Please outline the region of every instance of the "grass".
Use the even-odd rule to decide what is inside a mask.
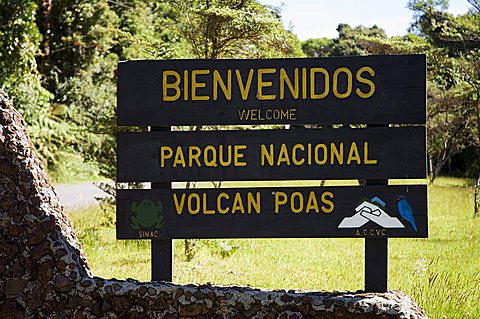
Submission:
[[[389,239],[389,289],[405,291],[426,311],[430,318],[480,318],[480,218],[473,218],[473,180],[440,178],[434,184],[429,186],[429,222],[430,234],[428,239]],[[250,239],[246,240],[194,240],[196,254],[190,262],[186,260],[182,240],[175,240],[174,282],[183,284],[190,283],[209,283],[221,285],[243,285],[275,289],[330,290],[363,290],[364,270],[364,241],[360,239]],[[117,279],[133,278],[143,281],[150,281],[150,241],[116,241],[112,213],[106,213],[97,208],[91,208],[84,211],[73,212],[71,216],[88,257],[95,275]]]

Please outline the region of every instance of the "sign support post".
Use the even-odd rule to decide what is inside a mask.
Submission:
[[[365,268],[365,273],[364,277],[365,283],[365,291],[370,292],[387,292],[388,288],[388,238],[365,238],[365,254],[364,258]],[[388,179],[383,179],[379,180],[366,180],[365,185],[388,185]],[[388,125],[369,125],[366,127],[388,127]]]
[[[152,268],[151,279],[153,281],[166,281],[171,282],[173,278],[173,243],[172,239],[167,239],[157,240],[153,239],[155,240],[151,240],[151,264]]]
[[[173,239],[151,239],[151,281],[166,281],[171,282],[173,279]],[[171,189],[171,183],[169,182],[151,182],[151,189]],[[170,131],[170,127],[152,127],[151,130],[154,131]]]
[[[386,292],[388,289],[388,238],[365,238],[365,291],[370,292]]]

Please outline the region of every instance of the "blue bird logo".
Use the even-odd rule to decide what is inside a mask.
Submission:
[[[415,232],[419,231],[418,230],[413,213],[412,209],[410,205],[405,196],[398,196],[396,200],[397,200],[397,207],[400,214],[402,218],[409,222],[412,226]]]

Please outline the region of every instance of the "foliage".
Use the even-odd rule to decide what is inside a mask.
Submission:
[[[60,184],[65,184],[72,183],[73,180],[75,183],[90,182],[100,180],[102,179],[99,175],[98,167],[93,163],[84,162],[83,158],[78,154],[73,152],[59,151],[55,155],[58,159],[58,163],[54,171],[50,172],[49,177],[57,183]]]
[[[37,6],[35,1],[15,0],[7,3],[3,0],[0,3],[0,86],[13,100],[15,105],[22,114],[27,123],[35,145],[40,151],[40,156],[47,160],[52,159],[60,143],[68,141],[65,126],[56,121],[48,103],[52,97],[51,93],[42,86],[42,77],[37,68],[36,57],[41,41],[41,35],[35,22],[35,14]],[[45,150],[42,146],[50,144],[51,148]]]
[[[302,42],[301,46],[303,51],[307,57],[314,57],[312,58],[321,57],[326,57],[330,56],[332,48],[333,43],[333,39],[325,38],[315,38],[313,39],[309,39]]]
[[[430,142],[429,147],[430,157],[433,163],[431,172],[433,180],[440,173],[442,168],[456,154],[471,146],[479,148],[480,125],[480,12],[476,11],[455,17],[442,10],[446,8],[446,2],[435,3],[424,1],[412,1],[409,6],[415,11],[417,18],[412,28],[420,35],[424,37],[431,47],[428,51],[429,55],[429,96],[430,100],[429,123]]]
[[[44,37],[42,48],[42,54],[38,57],[40,69],[45,78],[44,82],[46,87],[54,94],[52,105],[56,108],[58,117],[63,123],[67,123],[71,139],[70,143],[63,143],[62,146],[70,151],[82,154],[90,154],[92,149],[98,149],[103,141],[103,136],[98,135],[97,125],[98,120],[113,112],[112,108],[115,103],[115,89],[114,72],[116,67],[117,57],[109,51],[115,43],[113,28],[117,25],[118,21],[114,12],[110,10],[108,4],[101,0],[90,0],[86,1],[71,0],[67,1],[53,1],[43,6],[42,12],[38,12],[38,25]]]
[[[110,1],[111,8],[119,18],[119,24],[117,30],[117,43],[112,50],[121,58],[119,60],[175,58],[186,56],[185,44],[179,33],[175,24],[179,18],[172,8],[168,3],[160,1],[150,1],[132,0],[134,1],[124,2]]]
[[[180,31],[190,47],[191,57],[200,58],[257,58],[297,56],[302,54],[298,40],[290,31],[284,29],[279,18],[279,13],[273,9],[265,7],[252,0],[231,1],[223,0],[197,0],[175,1],[170,2],[177,13],[182,16],[183,22],[180,26]]]
[[[50,0],[46,1],[26,0],[0,0],[0,87],[10,95],[28,123],[30,135],[39,153],[50,171],[64,169],[63,154],[76,154],[99,166],[101,176],[111,178],[115,177],[115,142],[114,135],[118,129],[115,122],[116,65],[119,60],[205,57],[211,58],[230,57],[276,57],[297,56],[302,54],[297,38],[282,26],[279,12],[263,6],[252,0],[235,3],[222,0],[188,1],[134,0],[130,1],[92,0]],[[62,173],[53,173],[55,177]]]
[[[353,28],[345,24],[340,24],[338,28],[339,36],[333,39],[311,39],[302,43],[302,47],[307,56],[316,57],[373,54],[414,54],[423,53],[427,55],[428,61],[427,79],[428,115],[427,123],[428,133],[428,150],[431,177],[433,181],[454,158],[458,162],[458,156],[464,153],[463,168],[463,174],[480,174],[480,159],[472,161],[470,154],[480,152],[480,1],[470,0],[472,8],[468,14],[453,16],[447,12],[448,0],[411,0],[408,6],[414,13],[414,21],[411,27],[411,33],[404,36],[387,38],[383,30],[376,26],[369,28],[360,26]]]
[[[368,53],[360,44],[358,40],[363,37],[374,38],[387,38],[384,30],[375,25],[369,28],[368,27],[358,26],[354,28],[351,27],[347,24],[339,24],[337,30],[339,34],[338,38],[334,39],[332,46],[331,56],[340,56],[361,55],[365,55]]]
[[[116,159],[115,154],[116,150],[115,133],[121,129],[116,126],[115,99],[115,79],[116,62],[120,60],[177,58],[184,57],[185,45],[175,29],[168,28],[164,26],[171,26],[172,21],[178,19],[173,10],[168,4],[158,1],[138,1],[125,3],[116,1],[111,3],[111,9],[119,19],[113,34],[115,41],[108,54],[116,60],[106,64],[111,68],[101,74],[105,75],[102,83],[108,90],[106,105],[97,104],[97,111],[94,113],[90,128],[98,138],[95,143],[91,143],[84,153],[86,160],[96,163],[99,167],[101,175],[110,179],[115,179],[116,171]],[[106,210],[114,201],[110,199],[104,202]],[[106,189],[106,194],[113,195],[114,189]],[[109,184],[103,187],[109,188]]]
[[[232,6],[229,1],[171,1],[167,2],[153,1],[132,1],[127,4],[116,2],[111,6],[119,18],[119,26],[117,32],[118,40],[112,50],[117,54],[120,60],[127,59],[152,58],[188,58],[202,57],[210,58],[256,56],[282,56],[300,54],[298,41],[291,32],[284,30],[276,15],[253,1],[243,1],[236,6]],[[86,157],[98,162],[102,175],[111,178],[115,177],[115,159],[114,155],[115,145],[113,135],[117,129],[115,123],[115,113],[111,113],[98,117],[95,127],[97,132],[102,132],[106,135],[101,144],[88,151]],[[206,50],[205,57],[199,50]]]
[[[428,134],[428,153],[430,161],[430,172],[432,181],[441,173],[443,168],[457,155],[473,148],[479,150],[480,114],[480,15],[478,11],[473,11],[464,15],[454,16],[444,11],[447,7],[447,1],[436,1],[416,0],[409,3],[410,8],[415,11],[415,21],[411,29],[415,32],[402,37],[396,37],[388,39],[372,38],[361,38],[361,43],[369,52],[377,54],[402,54],[423,53],[427,54],[428,62],[427,78],[428,116],[427,122]],[[473,168],[477,168],[475,173],[479,174],[480,160],[469,164]],[[471,168],[463,172],[473,173]]]
[[[41,76],[37,69],[37,64],[35,58],[41,42],[41,36],[35,22],[35,13],[37,9],[36,1],[16,0],[0,0],[0,86],[13,100],[18,109],[21,110],[27,120],[33,119],[38,117],[36,113],[41,113],[46,114],[44,109],[48,104],[51,94],[41,86]]]
[[[350,25],[341,23],[337,26],[338,37],[333,39],[322,38],[305,40],[302,44],[302,48],[307,56],[312,57],[348,56],[355,55],[365,55],[369,53],[362,45],[361,39],[367,38],[378,39],[387,39],[384,30],[375,25],[371,27],[358,26],[353,29]]]

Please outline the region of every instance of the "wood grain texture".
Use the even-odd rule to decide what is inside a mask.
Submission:
[[[329,58],[213,60],[173,60],[120,62],[118,66],[118,114],[117,123],[121,126],[139,126],[253,124],[387,124],[424,124],[426,120],[426,55],[384,56],[341,57]],[[307,69],[307,75],[312,68],[323,68],[329,75],[328,94],[322,99],[312,99],[309,78],[302,84],[302,69]],[[187,86],[182,78],[179,88],[181,93],[179,100],[163,101],[163,77],[161,73],[166,70],[176,70],[182,77],[185,70],[189,73]],[[291,118],[269,119],[239,119],[239,111],[258,108],[262,113],[268,110],[286,110],[295,109],[295,116]],[[217,99],[213,99],[213,73],[216,69],[222,78],[227,80],[228,70],[232,71],[232,82],[231,99],[227,99],[220,90]],[[280,97],[279,73],[282,67],[294,85],[295,69],[299,72],[299,97],[293,96],[285,85],[284,98]],[[367,65],[376,73],[372,76],[363,72],[363,77],[371,80],[375,85],[374,94],[367,98],[361,98],[354,92],[358,89],[364,92],[369,92],[369,85],[356,79],[356,72]],[[209,74],[202,74],[195,77],[198,82],[206,85],[195,89],[196,94],[200,96],[208,96],[209,100],[192,102],[191,95],[192,70],[208,70]],[[335,86],[341,94],[348,91],[348,77],[345,72],[340,72],[334,85],[334,72],[340,68],[348,68],[352,73],[351,95],[342,99],[332,94]],[[276,72],[263,74],[260,80],[268,83],[261,90],[265,95],[276,96],[271,100],[258,100],[258,69],[270,69]],[[236,78],[236,69],[240,72],[245,85],[251,69],[254,73],[247,96],[243,99]],[[316,77],[316,87],[314,92],[321,93],[325,92],[324,76],[319,73]],[[306,96],[302,96],[303,85],[306,89]],[[188,91],[188,98],[183,98]]]
[[[339,129],[227,131],[122,133],[118,135],[118,160],[117,180],[121,182],[137,182],[239,180],[305,180],[328,179],[377,179],[400,178],[426,178],[426,153],[425,126],[416,127],[400,127],[355,129],[343,128]],[[218,158],[216,167],[205,167],[204,155],[206,147],[217,148],[217,158],[220,153],[220,144],[223,148],[224,160],[228,160],[228,145],[245,145],[245,149],[239,150],[242,155],[238,162],[246,163],[245,166],[234,166],[234,162],[227,166],[222,166]],[[327,156],[325,164],[319,165],[315,160],[314,153],[309,165],[307,155],[308,144],[311,144],[313,153],[316,145],[325,145],[327,152],[322,148],[316,149],[320,163]],[[188,149],[192,146],[198,147],[203,153],[200,157],[200,168],[195,160],[189,165]],[[332,142],[339,150],[343,142],[343,165],[335,159],[331,165]],[[262,143],[269,152],[272,144],[274,155],[274,165],[270,165],[265,159],[262,167]],[[348,163],[348,156],[355,142],[362,163],[353,160]],[[173,167],[176,150],[180,147],[187,167],[177,164]],[[171,158],[165,160],[162,168],[161,147],[169,147],[174,151]],[[290,165],[280,158],[286,159],[280,152],[283,143],[288,153]],[[368,141],[368,160],[377,160],[377,164],[365,164],[367,157],[364,151]],[[303,164],[297,166],[293,160],[294,155],[297,159],[297,163],[303,159]],[[294,145],[301,145],[305,148],[293,150]],[[212,152],[208,152],[207,159],[213,158]]]
[[[117,190],[117,239],[147,239],[192,238],[261,238],[344,237],[378,238],[397,237],[427,237],[427,185],[411,185],[407,186],[358,186],[278,188],[221,189],[129,190]],[[355,208],[365,200],[371,200],[375,196],[385,202],[385,211],[390,217],[395,217],[403,224],[404,228],[384,228],[373,221],[369,221],[357,227],[345,228],[338,227],[344,218],[353,216],[357,213]],[[132,207],[138,207],[145,200],[150,201],[156,205],[161,201],[162,209],[158,216],[162,215],[162,227],[132,227],[132,216],[138,219],[138,214],[132,211]],[[418,232],[399,215],[396,201],[399,196],[405,196],[412,208]],[[248,193],[260,203],[258,212],[254,206],[249,206]],[[139,233],[142,231],[158,232],[150,238],[149,233]],[[311,200],[311,195],[316,197],[317,205]]]

